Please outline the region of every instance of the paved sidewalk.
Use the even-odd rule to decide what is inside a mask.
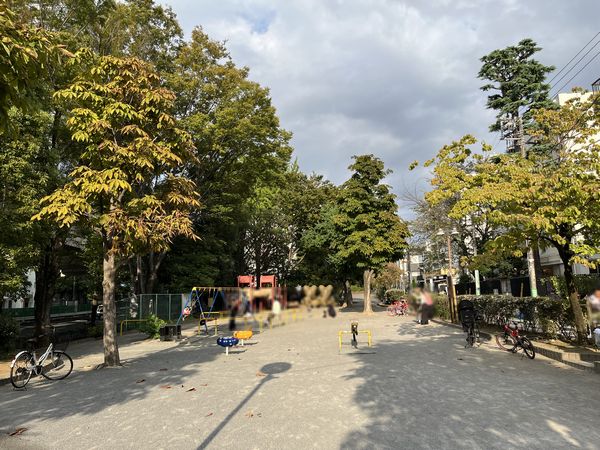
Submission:
[[[465,350],[463,332],[443,325],[418,326],[408,318],[389,317],[382,312],[366,318],[355,312],[340,312],[335,319],[323,319],[316,310],[312,319],[269,330],[227,356],[212,338],[194,338],[180,343],[148,342],[132,345],[123,368],[76,372],[64,382],[35,381],[27,391],[14,391],[8,386],[0,387],[0,448],[88,449],[93,448],[158,448],[181,449],[210,448],[302,449],[356,448],[495,449],[600,448],[599,412],[600,377],[543,358],[529,359],[495,350],[492,344]],[[358,317],[359,328],[373,330],[374,344],[372,350],[361,344],[356,351],[346,344],[339,355],[336,332]],[[6,436],[20,426],[28,429],[18,437]]]

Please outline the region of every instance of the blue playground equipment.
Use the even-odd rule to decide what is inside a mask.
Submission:
[[[225,347],[226,351],[226,355],[228,355],[228,352],[229,348],[237,345],[239,341],[237,338],[233,337],[221,337],[217,338],[217,344],[222,347]]]
[[[210,316],[216,303],[219,294],[224,295],[219,289],[215,288],[193,287],[187,301],[176,324],[178,325],[188,317],[191,315],[199,317],[200,321],[200,325],[203,325],[207,334],[209,334],[206,315],[202,306],[202,299],[205,293],[207,297],[207,307],[208,305],[208,299],[212,295],[212,303],[208,312],[209,317]]]

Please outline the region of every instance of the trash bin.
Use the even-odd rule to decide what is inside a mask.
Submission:
[[[159,329],[160,341],[166,341],[181,340],[181,325],[169,324],[170,325],[165,325]]]

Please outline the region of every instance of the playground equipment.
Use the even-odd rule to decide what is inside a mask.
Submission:
[[[253,331],[251,330],[243,330],[239,331],[236,331],[233,333],[233,337],[236,338],[240,341],[242,347],[243,345],[244,347],[244,341],[250,339],[253,335]]]
[[[252,275],[241,275],[237,277],[237,286],[240,287],[256,287],[256,281],[254,276]]]
[[[223,304],[225,307],[225,301],[224,294],[221,289],[208,287],[193,287],[187,301],[177,322],[176,325],[180,326],[181,322],[191,315],[199,318],[199,327],[204,326],[206,334],[209,334],[207,322],[210,321],[215,321],[215,328],[217,324],[217,317],[212,315],[213,309],[220,295],[222,296]],[[209,311],[205,313],[202,303],[204,296],[206,296],[208,307],[208,299],[212,296],[212,302]]]
[[[221,337],[217,338],[217,344],[222,347],[226,348],[226,355],[228,355],[228,352],[229,348],[237,345],[239,341],[236,337]]]
[[[340,330],[338,333],[339,350],[341,353],[342,345],[342,340],[343,334],[352,334],[352,339],[351,344],[354,348],[358,348],[358,343],[357,338],[359,333],[363,333],[367,334],[368,340],[368,346],[371,347],[372,345],[372,335],[370,330],[358,330],[358,321],[352,321],[351,324],[350,331],[344,330]]]

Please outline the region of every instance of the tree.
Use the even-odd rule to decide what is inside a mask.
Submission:
[[[491,81],[480,88],[484,91],[494,91],[497,92],[488,96],[487,108],[497,111],[496,122],[490,126],[490,131],[499,131],[501,118],[507,116],[514,118],[521,117],[520,108],[524,108],[523,121],[526,130],[532,126],[532,117],[535,110],[543,108],[548,109],[554,108],[554,104],[549,97],[550,85],[544,82],[546,75],[554,70],[554,66],[546,66],[531,57],[541,49],[532,39],[523,39],[515,46],[509,46],[504,49],[495,50],[481,58],[482,66],[478,75],[479,79]]]
[[[182,127],[191,134],[196,149],[195,158],[186,165],[187,174],[198,185],[203,207],[193,213],[194,229],[203,236],[196,244],[180,239],[164,261],[165,284],[171,288],[172,279],[178,286],[191,285],[200,279],[228,285],[241,273],[246,273],[248,260],[244,254],[249,233],[257,237],[254,225],[264,219],[256,208],[256,197],[260,190],[272,190],[271,195],[287,183],[286,173],[291,153],[289,142],[292,135],[281,127],[267,89],[248,79],[248,68],[236,67],[223,43],[212,40],[198,27],[192,31],[191,40],[180,48],[171,73],[165,74],[166,83],[176,94],[176,109]],[[143,257],[143,268],[150,274],[156,270],[149,262],[149,255]],[[186,263],[192,261],[203,261],[200,267]],[[157,262],[162,255],[157,255],[153,260]]]
[[[342,186],[337,204],[338,212],[334,219],[337,232],[341,238],[336,246],[337,256],[351,272],[362,271],[364,284],[364,313],[372,313],[370,290],[371,282],[376,271],[380,270],[387,262],[400,258],[407,245],[408,229],[405,223],[398,217],[395,195],[391,193],[388,186],[381,183],[383,179],[390,172],[385,170],[383,162],[373,155],[354,156],[354,163],[348,168],[355,172]]]
[[[579,340],[584,340],[586,328],[572,269],[574,262],[592,267],[596,265],[594,258],[600,251],[600,145],[596,139],[600,130],[600,109],[597,96],[593,101],[575,101],[557,110],[539,110],[534,117],[539,126],[536,137],[540,142],[553,148],[552,154],[529,155],[527,159],[518,154],[490,155],[491,147],[484,145],[482,153],[474,152],[469,148],[477,142],[471,135],[442,148],[435,159],[428,164],[435,164],[432,182],[433,190],[427,194],[427,199],[434,204],[452,197],[457,199],[449,215],[457,219],[485,206],[485,219],[504,229],[505,233],[489,243],[490,248],[520,256],[526,239],[539,239],[547,245],[556,248],[564,266],[564,273],[569,299],[574,316]]]
[[[123,59],[108,56],[97,59],[81,77],[68,88],[57,92],[56,96],[70,107],[71,114],[67,122],[72,134],[72,139],[85,145],[80,164],[70,173],[70,179],[64,186],[42,200],[41,209],[34,219],[48,218],[65,227],[81,223],[93,229],[101,236],[103,251],[104,358],[106,366],[114,366],[120,363],[116,337],[115,285],[117,265],[140,248],[166,249],[176,235],[194,236],[188,210],[199,205],[194,183],[181,175],[184,161],[193,158],[191,137],[178,127],[175,119],[169,114],[173,106],[174,94],[162,86],[159,77],[143,62],[134,58]],[[146,188],[150,182],[154,188],[149,192]]]
[[[51,60],[60,54],[71,55],[66,51],[52,42],[52,35],[48,32],[19,21],[16,14],[3,2],[0,6],[0,35],[2,39],[0,47],[0,133],[4,130],[9,122],[8,111],[12,105],[21,108],[31,106],[36,101],[35,90],[45,78],[45,73]]]

